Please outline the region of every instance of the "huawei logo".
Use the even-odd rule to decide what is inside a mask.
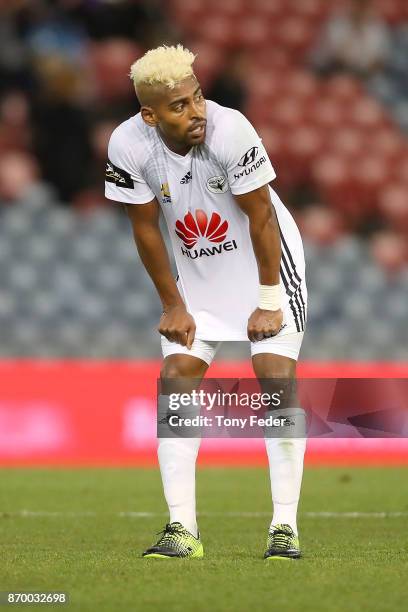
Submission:
[[[184,217],[184,223],[179,220],[176,221],[176,234],[183,242],[188,249],[192,249],[195,245],[200,237],[205,237],[211,242],[216,243],[220,243],[224,241],[226,237],[226,233],[228,229],[228,222],[222,220],[218,213],[213,212],[209,221],[207,214],[201,209],[195,210],[195,218],[190,211]]]

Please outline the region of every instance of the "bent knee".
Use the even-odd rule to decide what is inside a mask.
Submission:
[[[160,374],[161,380],[165,379],[196,378],[201,378],[205,375],[208,365],[200,359],[191,356],[181,355],[172,355],[165,358],[163,362]]]

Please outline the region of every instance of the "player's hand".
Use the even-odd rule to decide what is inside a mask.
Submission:
[[[250,341],[255,342],[274,336],[280,331],[283,320],[283,313],[281,309],[276,311],[264,310],[257,308],[251,315],[248,321],[247,334]]]
[[[193,318],[187,311],[184,305],[177,305],[168,308],[162,313],[158,327],[159,333],[166,337],[170,342],[174,342],[191,349],[195,336],[196,326]]]

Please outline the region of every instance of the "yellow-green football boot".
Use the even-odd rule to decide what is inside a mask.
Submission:
[[[297,559],[301,557],[301,552],[299,546],[299,541],[298,537],[293,530],[288,524],[279,524],[273,526],[269,532],[267,540],[267,549],[264,555],[264,560],[279,559]]]
[[[146,550],[142,556],[145,558],[202,558],[204,555],[203,546],[201,542],[199,532],[197,538],[190,533],[180,522],[167,523],[165,529],[159,533],[161,537],[156,544]]]

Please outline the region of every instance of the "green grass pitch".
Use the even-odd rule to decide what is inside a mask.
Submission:
[[[0,470],[0,524],[1,528],[0,591],[67,591],[71,601],[66,607],[36,606],[42,608],[103,612],[162,610],[166,612],[181,611],[253,612],[268,610],[315,612],[406,611],[408,604],[408,468],[310,468],[305,471],[299,521],[300,541],[304,556],[301,560],[264,563],[262,559],[271,509],[268,474],[266,468],[199,469],[197,482],[199,521],[205,552],[204,560],[147,560],[140,557],[142,550],[156,540],[155,533],[164,527],[166,516],[158,470],[126,469],[7,469]],[[22,611],[32,606],[11,607]]]

